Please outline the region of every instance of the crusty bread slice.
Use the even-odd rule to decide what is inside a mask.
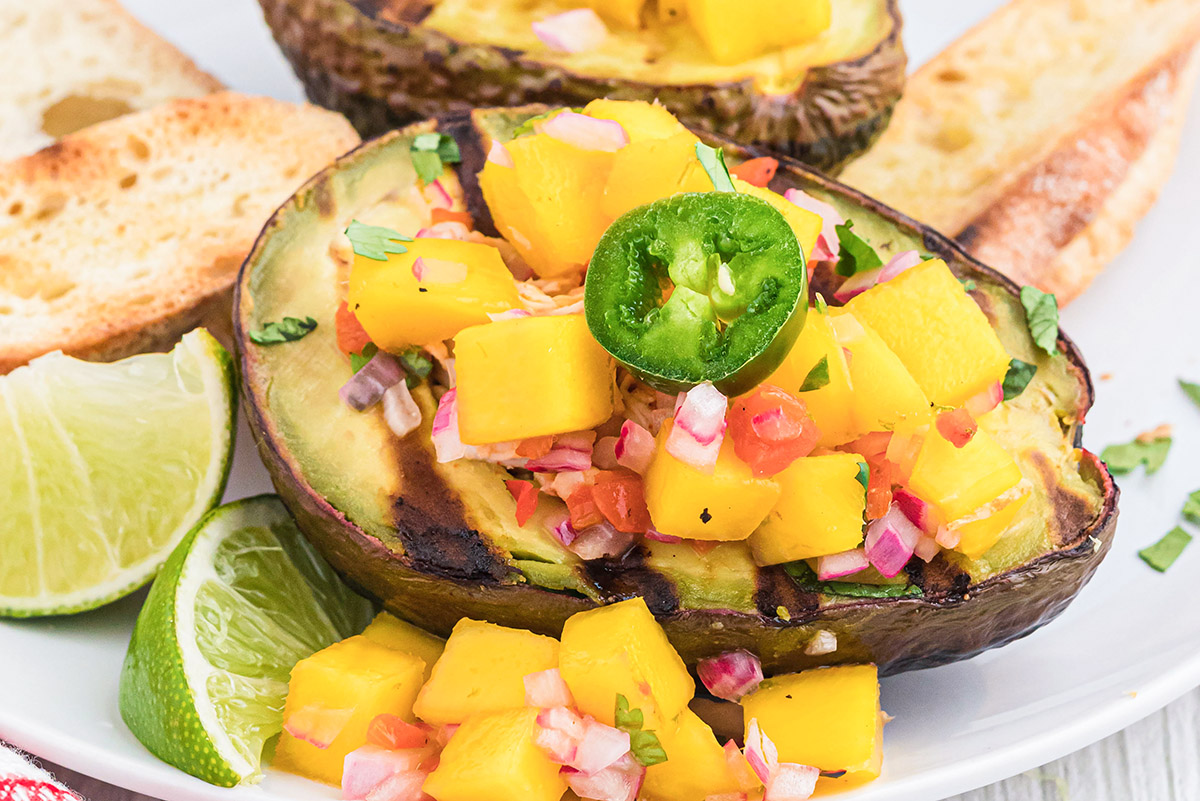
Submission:
[[[1058,293],[1063,304],[1077,295],[1131,238],[1135,224],[1151,206],[1172,167],[1195,74],[1192,52],[1200,35],[1200,3],[1195,0],[1013,0],[917,71],[911,78],[889,128],[870,152],[847,168],[840,179],[958,239],[976,256],[1019,281]]]
[[[177,101],[87,128],[25,158],[0,166],[0,375],[38,355],[56,349],[87,358],[110,359],[162,346],[198,323],[212,307],[226,301],[240,264],[271,212],[313,174],[360,141],[343,116],[311,106],[227,93]]]
[[[0,101],[0,161],[31,153],[70,132],[129,112],[149,108],[175,98],[197,96],[220,90],[219,81],[198,69],[192,61],[138,22],[115,0],[0,0]]]

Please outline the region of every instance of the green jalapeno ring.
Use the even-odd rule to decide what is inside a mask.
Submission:
[[[764,200],[745,194],[711,192],[681,194],[634,209],[615,221],[603,235],[593,255],[585,282],[585,315],[593,336],[612,356],[654,388],[675,393],[709,380],[728,396],[743,394],[767,378],[780,364],[802,329],[807,309],[807,272],[804,254],[783,215]]]

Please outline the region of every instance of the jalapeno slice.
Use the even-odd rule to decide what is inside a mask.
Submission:
[[[587,271],[584,313],[593,336],[612,356],[652,386],[666,392],[676,392],[709,380],[728,396],[744,393],[768,377],[784,358],[801,330],[807,309],[807,274],[804,254],[784,217],[767,202],[746,194],[717,192],[681,194],[631,210],[613,223],[600,240]]]

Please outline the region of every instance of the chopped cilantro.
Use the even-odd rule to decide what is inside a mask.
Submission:
[[[1132,471],[1140,465],[1145,465],[1146,475],[1151,475],[1161,468],[1165,461],[1172,443],[1172,438],[1168,436],[1156,436],[1150,439],[1136,438],[1129,443],[1110,445],[1104,449],[1101,456],[1111,471],[1116,474],[1124,474]]]
[[[1182,516],[1190,522],[1200,525],[1200,489],[1190,493],[1182,509]]]
[[[653,731],[643,730],[644,716],[640,709],[631,709],[627,698],[619,693],[616,698],[615,717],[615,727],[630,734],[631,753],[640,764],[647,767],[668,761],[668,757],[657,736]]]
[[[858,463],[858,471],[856,475],[856,479],[863,487],[865,491],[868,488],[870,475],[870,470],[868,464],[864,461]]]
[[[1010,362],[1009,368],[1003,381],[1003,399],[1007,401],[1019,396],[1026,388],[1037,372],[1037,366],[1014,358]]]
[[[1057,347],[1059,312],[1056,297],[1051,293],[1045,293],[1033,286],[1023,286],[1020,291],[1020,298],[1026,313],[1027,325],[1036,345],[1049,355],[1054,356],[1059,354]]]
[[[1138,556],[1152,568],[1160,572],[1165,572],[1177,559],[1192,540],[1192,536],[1182,528],[1177,526],[1170,531],[1154,544],[1138,552]]]
[[[1194,383],[1179,379],[1179,384],[1181,388],[1190,399],[1198,406],[1200,406],[1200,384]]]
[[[704,168],[717,191],[737,193],[733,183],[721,148],[713,148],[697,141],[695,148],[698,159]]]
[[[350,353],[350,362],[353,373],[359,372],[378,352],[378,347],[372,342],[368,342],[363,348],[360,353]]]
[[[827,303],[821,293],[815,293],[815,301],[814,305],[817,312],[824,315],[827,311]]]
[[[839,252],[836,270],[837,274],[847,277],[883,266],[881,258],[868,243],[852,231],[853,221],[847,220],[844,224],[840,224],[835,227],[839,242]]]
[[[882,584],[878,585],[852,582],[833,581],[821,582],[811,568],[804,560],[783,564],[785,571],[801,589],[810,592],[848,597],[881,598],[892,598],[924,595],[923,591],[917,586],[909,584]]]
[[[964,291],[968,292],[973,291],[977,288],[977,283],[972,279],[958,279],[961,284],[962,284]]]
[[[461,163],[461,156],[457,143],[452,136],[441,133],[425,133],[415,137],[410,148],[411,159],[419,178],[426,184],[432,183],[442,174],[445,164]]]
[[[403,235],[387,227],[366,225],[355,220],[344,230],[351,243],[355,254],[378,261],[386,261],[388,253],[402,254],[408,250],[401,242],[412,242],[412,238]]]
[[[284,317],[281,322],[266,322],[261,330],[251,331],[249,335],[252,342],[259,345],[272,345],[295,341],[303,338],[317,327],[317,321],[310,316],[303,319],[292,317]]]
[[[400,354],[399,359],[410,379],[415,378],[419,380],[428,377],[432,370],[433,362],[420,348],[410,348]]]
[[[801,393],[813,391],[824,387],[830,383],[828,356],[823,356],[819,362],[810,370],[799,389]]]

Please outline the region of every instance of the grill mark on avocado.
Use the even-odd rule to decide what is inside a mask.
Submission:
[[[484,149],[482,137],[471,122],[468,116],[456,115],[438,119],[438,129],[454,137],[459,147],[462,162],[457,170],[466,206],[474,221],[476,230],[490,236],[499,236],[491,213],[484,200],[478,177],[485,166],[487,155]]]
[[[760,614],[773,619],[779,617],[778,610],[782,606],[788,613],[791,620],[807,617],[818,610],[820,602],[818,594],[803,591],[781,566],[759,568],[757,578],[757,588],[755,598],[757,608]]]
[[[1057,547],[1064,547],[1075,542],[1085,523],[1095,517],[1092,505],[1089,500],[1065,489],[1058,481],[1055,469],[1046,455],[1040,451],[1032,451],[1029,456],[1039,474],[1039,479],[1046,489],[1053,512],[1052,521],[1052,537]]]
[[[582,568],[585,579],[598,590],[605,603],[611,603],[639,596],[643,597],[651,612],[658,616],[676,612],[681,606],[676,588],[670,579],[647,564],[645,549],[639,546],[618,559],[601,559],[584,562]]]
[[[314,188],[313,195],[313,199],[320,217],[328,219],[333,217],[337,211],[337,202],[331,185],[327,182],[319,182]]]
[[[921,589],[927,599],[934,600],[959,600],[968,591],[970,584],[969,574],[945,558],[944,554],[939,553],[932,561],[927,564],[918,559],[910,560],[905,569],[911,583]]]

